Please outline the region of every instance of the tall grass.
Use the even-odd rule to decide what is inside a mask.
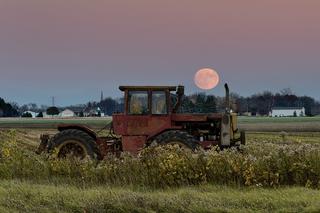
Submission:
[[[161,188],[205,184],[219,184],[243,186],[274,187],[285,185],[293,185],[320,188],[320,146],[316,144],[286,143],[254,142],[244,147],[240,151],[233,149],[228,149],[221,151],[214,149],[208,152],[190,153],[173,146],[148,148],[142,151],[138,157],[125,154],[118,158],[112,155],[108,156],[102,161],[98,162],[87,159],[83,160],[63,159],[54,158],[48,155],[37,155],[31,150],[25,149],[18,144],[15,131],[7,131],[1,140],[0,149],[1,153],[0,162],[0,180],[15,179],[38,181],[47,181],[55,183],[63,182],[80,186],[108,184],[120,186],[126,185]]]

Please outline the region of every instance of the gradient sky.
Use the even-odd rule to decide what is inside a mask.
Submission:
[[[193,84],[193,77],[198,68],[211,67],[218,71],[222,82],[229,82],[232,91],[247,95],[266,90],[277,91],[289,87],[299,95],[311,95],[320,101],[320,0],[270,0],[266,1],[250,0],[163,0],[159,1],[145,0],[0,0],[0,96],[10,101],[15,101],[20,104],[34,102],[41,104],[50,104],[50,96],[55,96],[58,105],[84,103],[90,100],[99,100],[101,89],[106,96],[119,97],[118,85],[122,84],[147,85],[170,85],[185,84],[187,93],[202,91]],[[223,95],[222,83],[216,89],[209,92],[218,95]]]

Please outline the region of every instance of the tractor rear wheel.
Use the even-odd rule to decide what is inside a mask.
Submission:
[[[162,145],[177,145],[183,149],[194,151],[198,150],[200,147],[198,142],[194,137],[190,135],[186,132],[177,130],[169,130],[171,131],[167,131],[159,135],[152,141],[151,146]]]
[[[80,130],[72,129],[68,129],[70,130],[65,130],[60,132],[54,136],[50,142],[48,147],[48,151],[53,154],[54,153],[59,158],[63,158],[70,157],[74,158],[83,159],[87,156],[88,156],[93,159],[97,159],[99,155],[98,149],[95,142],[93,138],[86,133]]]

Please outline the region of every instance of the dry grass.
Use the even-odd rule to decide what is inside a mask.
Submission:
[[[35,180],[64,181],[71,184],[95,184],[130,185],[160,188],[211,183],[244,186],[259,186],[274,187],[290,185],[296,185],[316,188],[320,187],[320,143],[305,143],[299,140],[289,140],[287,135],[280,135],[278,140],[271,139],[267,136],[262,137],[258,140],[253,136],[249,137],[249,143],[239,151],[235,149],[228,149],[221,151],[212,150],[195,154],[188,153],[178,147],[152,147],[143,150],[138,157],[132,156],[124,153],[120,158],[111,155],[106,157],[103,161],[97,162],[88,159],[80,161],[69,159],[57,159],[51,156],[43,155],[39,156],[34,153],[35,148],[32,144],[28,146],[24,145],[25,141],[21,136],[24,132],[20,129],[19,132],[13,131],[2,132],[0,167],[0,179],[20,178],[27,180]],[[30,140],[39,134],[29,134]]]
[[[233,150],[221,152],[210,151],[204,154],[192,155],[184,152],[176,147],[147,149],[140,158],[125,155],[120,158],[109,157],[102,162],[61,160],[49,158],[45,155],[39,156],[34,154],[39,135],[44,132],[55,133],[55,130],[19,129],[15,131],[7,130],[1,130],[0,135],[1,156],[0,161],[0,212],[134,212],[268,212],[320,212],[319,202],[320,194],[319,188],[320,174],[320,144],[319,133],[248,133],[248,146],[241,152]]]
[[[128,187],[98,186],[81,188],[63,184],[56,185],[48,184],[39,184],[21,181],[13,180],[6,181],[0,180],[0,211],[3,212],[92,212],[199,212],[306,212],[320,212],[320,191],[309,189],[296,187],[275,189],[253,188],[238,188],[222,186],[204,185],[193,187],[187,187],[157,190],[138,187]]]

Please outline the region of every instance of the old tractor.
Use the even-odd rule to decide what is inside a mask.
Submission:
[[[178,113],[183,99],[184,91],[184,86],[120,86],[119,89],[124,92],[124,113],[114,113],[112,116],[112,122],[110,125],[110,133],[106,136],[100,137],[91,129],[82,125],[58,125],[59,133],[53,136],[47,135],[42,135],[40,145],[37,152],[40,153],[46,151],[50,153],[54,152],[60,157],[65,157],[69,155],[83,158],[86,156],[96,159],[101,159],[109,153],[118,154],[122,152],[127,152],[136,154],[144,148],[150,146],[172,144],[176,144],[185,149],[193,150],[202,149],[206,150],[218,146],[222,148],[237,146],[241,144],[245,144],[245,132],[237,134],[238,130],[237,125],[237,115],[230,110],[229,91],[228,85],[225,83],[226,97],[226,104],[225,111],[221,113],[197,114]]]

